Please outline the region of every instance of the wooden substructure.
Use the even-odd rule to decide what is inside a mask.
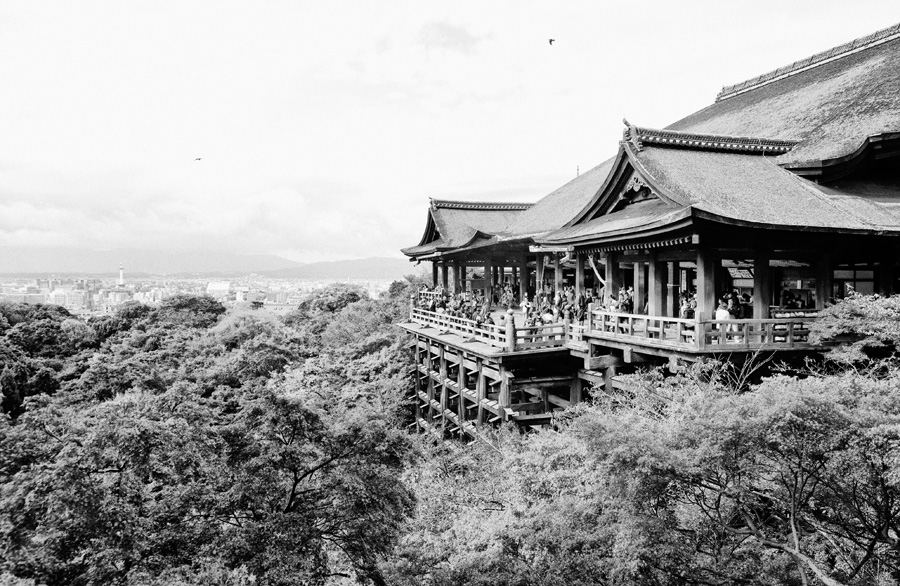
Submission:
[[[414,334],[416,423],[420,430],[433,433],[440,437],[477,437],[479,426],[509,421],[526,428],[550,426],[554,413],[582,400],[585,395],[585,379],[576,375],[581,365],[564,346],[525,350],[516,352],[502,351],[479,344],[450,338],[447,334],[417,331],[416,324],[400,324],[403,328]]]

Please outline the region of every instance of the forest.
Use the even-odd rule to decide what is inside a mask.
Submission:
[[[510,585],[900,585],[900,298],[855,295],[828,308],[815,327],[815,339],[835,344],[825,357],[787,366],[761,356],[744,369],[709,361],[676,374],[648,368],[629,376],[630,393],[592,393],[590,400],[559,414],[552,428],[536,432],[484,427],[478,442],[439,442],[410,428],[412,379],[409,341],[395,324],[407,313],[409,295],[421,285],[411,276],[374,300],[352,286],[336,284],[319,291],[283,318],[251,305],[228,309],[209,297],[177,296],[152,307],[129,302],[112,315],[81,320],[56,306],[0,304],[0,586],[125,585]]]

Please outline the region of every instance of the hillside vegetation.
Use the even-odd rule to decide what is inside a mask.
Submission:
[[[439,445],[407,432],[411,375],[407,341],[396,326],[418,284],[406,279],[375,301],[349,285],[334,285],[311,297],[284,319],[249,307],[228,310],[210,298],[178,296],[155,308],[129,303],[114,315],[83,321],[54,306],[0,305],[0,407],[0,585],[194,585],[395,584],[399,585],[716,584],[900,584],[900,386],[900,299],[854,297],[831,308],[818,327],[819,340],[846,340],[827,360],[767,377],[757,384],[730,367],[707,363],[674,377],[654,370],[631,376],[631,394],[599,395],[560,416],[555,430],[524,434],[514,429],[484,430],[480,442]]]

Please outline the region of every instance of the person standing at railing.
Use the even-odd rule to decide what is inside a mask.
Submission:
[[[528,295],[526,294],[521,302],[520,306],[524,320],[527,322],[530,316],[533,306],[529,299]]]
[[[731,321],[732,317],[727,305],[724,301],[721,301],[718,306],[717,310],[715,311],[714,318],[718,322],[718,328],[721,333],[724,330],[729,331],[731,330],[731,326],[723,322]],[[727,335],[719,339],[727,340]]]

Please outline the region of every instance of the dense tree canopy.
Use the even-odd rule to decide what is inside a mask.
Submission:
[[[525,434],[513,428],[482,429],[480,439],[467,445],[407,434],[410,363],[398,322],[417,284],[404,280],[376,301],[344,283],[325,289],[282,319],[250,305],[229,309],[208,298],[177,297],[155,308],[128,303],[113,315],[82,321],[53,306],[0,305],[0,586],[125,584],[134,586],[292,584],[503,585],[827,585],[900,584],[900,370],[897,366],[896,298],[855,296],[829,309],[816,328],[817,340],[835,345],[823,360],[747,383],[717,364],[700,364],[676,376],[656,369],[629,376],[630,393],[600,394],[560,416],[555,429]]]
[[[212,298],[178,296],[155,308],[127,303],[113,315],[81,321],[51,306],[1,306],[4,326],[0,340],[3,416],[0,423],[0,583],[68,584],[322,584],[340,575],[375,584],[383,583],[378,562],[395,543],[402,521],[411,513],[413,493],[399,478],[415,451],[403,425],[402,390],[408,383],[404,351],[387,313],[396,305],[392,299],[368,300],[360,290],[341,285],[312,296],[296,316],[283,320],[249,306],[228,311]],[[322,335],[340,320],[346,333]],[[409,282],[396,291],[405,298]]]

